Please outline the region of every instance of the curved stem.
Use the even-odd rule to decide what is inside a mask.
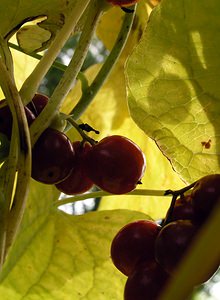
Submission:
[[[0,84],[12,113],[13,119],[12,141],[10,148],[10,155],[6,162],[5,187],[4,194],[7,198],[5,202],[5,214],[4,218],[6,223],[5,225],[6,229],[6,242],[4,254],[4,259],[7,254],[7,252],[15,237],[21,222],[23,215],[27,197],[31,172],[31,148],[29,130],[23,105],[13,77],[1,58],[0,60]],[[15,186],[15,193],[13,199],[12,198],[14,181],[16,172],[17,174],[17,180]]]
[[[97,23],[102,12],[98,1],[93,1],[90,5],[88,11],[87,18],[88,20],[85,24],[83,29],[78,43],[73,56],[62,78],[53,93],[48,104],[42,112],[40,116],[34,122],[31,127],[31,136],[32,144],[34,144],[40,135],[50,124],[52,120],[55,116],[65,97],[69,92],[73,85],[86,57],[90,43],[94,33]]]
[[[164,226],[169,223],[172,217],[173,212],[176,201],[178,197],[182,195],[189,190],[194,187],[197,182],[198,181],[196,181],[191,184],[181,189],[173,191],[174,190],[167,190],[165,191],[165,195],[172,195],[172,200],[169,208],[166,217],[163,222],[163,226]]]
[[[84,141],[88,141],[91,145],[93,145],[97,142],[95,140],[91,138],[86,134],[85,133],[79,126],[71,117],[71,116],[67,118],[67,120],[79,133]]]
[[[13,61],[11,53],[7,41],[0,37],[0,56],[1,56],[4,63],[9,73],[10,73],[12,77],[13,79],[14,72],[13,65]]]
[[[91,198],[98,198],[106,196],[115,196],[115,194],[111,194],[107,192],[101,191],[97,191],[95,192],[91,192],[80,195],[78,195],[71,197],[66,198],[68,199],[60,200],[54,202],[54,206],[57,207],[66,204],[84,200]],[[130,192],[125,195],[129,195],[133,196],[135,195],[146,196],[167,196],[169,195],[165,195],[165,190],[157,190],[141,189],[137,189],[135,190]]]
[[[24,54],[29,56],[38,60],[41,60],[43,57],[44,56],[36,53],[26,53],[26,52],[22,50],[22,48],[17,45],[10,42],[8,42],[9,47],[20,52],[24,53]],[[54,61],[52,65],[50,66],[53,67],[59,70],[64,71],[66,70],[66,66],[58,61]]]
[[[70,14],[67,18],[65,23],[61,29],[57,34],[52,43],[34,70],[31,74],[25,81],[20,91],[20,94],[24,104],[26,104],[32,99],[38,88],[43,78],[46,74],[52,65],[60,51],[63,47],[65,43],[73,31],[76,25],[86,8],[90,0],[79,0],[76,5]]]
[[[125,45],[131,29],[134,20],[135,10],[136,6],[134,6],[134,12],[129,14],[125,14],[124,20],[119,33],[116,41],[110,53],[102,67],[97,75],[89,87],[85,90],[83,92],[82,96],[79,101],[73,109],[71,113],[74,117],[75,120],[79,119],[85,111],[107,78],[118,59]]]

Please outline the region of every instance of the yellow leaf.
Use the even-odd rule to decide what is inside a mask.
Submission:
[[[125,13],[118,7],[114,7],[107,11],[102,17],[100,21],[99,25],[97,29],[97,34],[104,44],[107,49],[111,49],[113,46],[119,32]],[[137,9],[133,24],[128,40],[121,56],[125,60],[131,52],[134,46],[138,43],[140,39],[147,22],[148,16],[147,6],[144,1],[140,1],[137,6]]]

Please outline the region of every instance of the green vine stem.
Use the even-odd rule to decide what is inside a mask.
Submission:
[[[40,60],[43,58],[43,55],[42,55],[35,53],[26,53],[22,48],[15,44],[10,42],[8,42],[8,46],[13,49],[19,52],[24,53],[24,54],[29,56],[35,59]],[[52,65],[50,66],[53,67],[59,70],[64,71],[66,70],[66,66],[61,63],[58,61],[54,61]]]
[[[172,196],[176,198],[181,195],[182,195],[193,187],[197,183],[195,182],[181,189],[177,190],[161,190],[141,189],[136,189],[126,194],[127,195],[152,196],[159,196],[157,197],[166,196]],[[115,194],[112,194],[101,190],[99,191],[93,192],[89,192],[84,194],[76,195],[72,197],[69,197],[65,199],[54,202],[54,206],[58,207],[62,205],[84,200],[91,198],[100,198],[106,196],[115,196]],[[171,204],[172,206],[172,202],[171,200]]]
[[[176,201],[178,197],[182,195],[189,190],[194,187],[197,182],[198,181],[196,181],[191,184],[179,190],[173,191],[171,190],[167,190],[165,193],[165,195],[172,195],[172,200],[167,214],[163,222],[163,226],[164,226],[169,223],[172,217],[173,212]]]
[[[18,127],[16,122],[14,122],[12,132],[12,139],[10,145],[9,154],[6,160],[2,166],[0,170],[0,213],[1,217],[0,242],[0,251],[1,255],[0,260],[0,268],[1,270],[4,260],[5,253],[6,235],[8,215],[10,208],[13,190],[16,173],[18,158],[18,142],[16,138],[13,138],[18,131]],[[10,90],[8,81],[6,78],[5,73],[7,72],[13,82],[10,83],[14,84],[13,73],[13,63],[11,54],[7,43],[4,39],[0,38],[0,52],[1,56],[0,61],[0,84],[5,95],[10,97]],[[12,99],[8,99],[9,105],[14,113],[14,119],[16,116],[13,106]]]
[[[70,36],[79,20],[91,0],[81,0],[77,1],[76,5],[66,19],[65,23],[61,29],[57,34],[52,43],[34,70],[31,74],[25,81],[20,91],[20,93],[23,103],[26,104],[32,99],[38,88],[42,80],[48,71],[66,42]]]
[[[70,117],[67,118],[67,120],[75,129],[76,127],[76,129],[81,136],[83,140],[83,141],[87,141],[88,142],[92,145],[93,145],[97,142],[95,140],[91,138],[80,128],[78,123],[72,119],[71,115]]]
[[[35,143],[39,136],[50,124],[52,120],[55,116],[64,99],[72,87],[81,68],[86,57],[91,40],[94,34],[95,29],[98,21],[102,13],[102,8],[98,2],[98,0],[95,0],[90,3],[87,13],[87,21],[84,26],[78,43],[73,56],[62,78],[53,93],[48,104],[42,112],[40,116],[35,121],[31,127],[31,139],[33,144]]]
[[[131,29],[133,22],[136,9],[135,5],[133,13],[126,13],[119,33],[115,43],[111,51],[102,67],[97,75],[91,84],[87,89],[84,89],[82,96],[79,101],[73,109],[71,113],[73,115],[75,120],[78,120],[85,111],[107,78],[118,59],[125,45]]]
[[[107,192],[101,191],[97,191],[95,192],[90,192],[80,195],[78,195],[54,202],[54,206],[57,207],[67,204],[88,199],[91,198],[100,198],[106,196],[115,196],[115,194],[111,194]],[[167,191],[163,190],[158,190],[140,189],[135,189],[135,190],[128,193],[125,195],[129,195],[133,196],[135,195],[146,196],[171,196],[169,195],[164,193]]]
[[[23,214],[26,201],[31,173],[31,148],[29,130],[23,104],[15,84],[14,77],[12,77],[11,73],[0,57],[0,84],[9,106],[12,113],[13,118],[12,141],[10,147],[10,151],[9,158],[5,161],[6,167],[5,181],[6,189],[2,191],[6,198],[4,210],[4,218],[6,231],[6,242],[5,249],[1,249],[1,256],[4,260],[7,254],[7,252],[15,237],[19,227]],[[15,190],[14,198],[12,199],[13,186]],[[17,178],[15,186],[14,185],[14,179],[17,174]],[[9,181],[11,183],[7,185]]]
[[[192,292],[194,286],[196,286],[198,281],[202,282],[203,278],[206,278],[206,274],[211,274],[214,269],[219,265],[220,259],[220,244],[218,241],[219,236],[220,220],[220,204],[213,211],[213,212],[205,224],[201,228],[197,235],[197,236],[189,250],[181,263],[179,267],[173,276],[171,281],[161,296],[160,300],[171,300],[175,299],[182,300],[188,299]],[[193,272],[194,269],[197,272]]]
[[[12,57],[7,41],[0,37],[0,55],[7,69],[13,78],[13,61]]]

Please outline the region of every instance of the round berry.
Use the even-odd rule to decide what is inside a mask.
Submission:
[[[80,141],[77,141],[73,143],[73,147],[75,152],[75,160],[74,167],[68,177],[56,185],[57,189],[66,194],[70,195],[83,193],[89,190],[93,186],[93,182],[86,176],[83,166],[84,164],[83,162],[85,153],[91,149],[91,145],[87,143],[82,144]]]
[[[135,270],[128,278],[125,286],[124,293],[124,300],[157,300],[163,291],[163,290],[169,279],[169,275],[164,271],[160,265],[155,262],[149,263],[143,263],[137,266]]]
[[[48,184],[55,184],[65,179],[69,175],[71,171],[74,166],[74,150],[72,145],[70,141],[66,135],[61,132],[51,128],[47,128],[42,134],[37,141],[32,151],[32,177],[36,180]]]
[[[164,226],[161,230],[156,240],[155,247],[155,256],[158,263],[164,268],[166,272],[172,274],[175,269],[182,258],[194,237],[197,231],[198,231],[196,226],[192,224],[192,222],[188,220],[179,220],[170,223]]]
[[[146,165],[145,157],[142,151],[137,145],[127,138],[122,136],[115,135],[113,136],[106,137],[92,147],[92,148],[87,154],[85,158],[85,165],[84,167],[89,178],[101,189],[110,193],[117,194],[123,194],[132,191],[140,181],[144,173]]]
[[[8,105],[7,105],[0,108],[0,132],[6,135],[9,141],[11,139],[12,129],[13,117]],[[35,116],[28,107],[24,106],[24,108],[28,124],[30,126],[35,119]],[[4,100],[1,101],[2,105],[3,104],[7,102]]]
[[[38,94],[35,94],[31,102],[28,103],[27,106],[35,115],[36,116],[38,116],[47,104],[49,99],[46,95],[41,94],[37,93]]]
[[[108,3],[110,3],[115,6],[125,7],[130,6],[138,2],[140,0],[107,0]]]
[[[210,214],[217,203],[219,203],[220,199],[220,174],[214,174],[203,177],[195,184],[191,194],[192,196],[192,203],[194,210],[196,220],[201,223],[205,221]]]
[[[186,220],[193,220],[194,218],[194,210],[193,208],[191,195],[186,195],[188,196],[182,196],[176,200],[172,213],[172,214],[169,221]],[[170,210],[168,210],[167,215],[170,213]]]
[[[128,276],[133,272],[137,264],[142,261],[154,261],[154,255],[155,241],[161,227],[153,221],[147,220],[139,220],[134,222],[133,222],[126,225],[117,233],[112,242],[111,247],[111,257],[113,262],[117,269],[121,271],[124,274]]]

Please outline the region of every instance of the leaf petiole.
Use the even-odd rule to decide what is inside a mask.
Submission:
[[[54,201],[54,206],[57,207],[58,207],[65,204],[72,203],[78,201],[80,201],[92,198],[100,198],[106,196],[115,196],[115,194],[113,194],[103,191],[98,191],[94,192],[90,192],[80,195],[76,195],[72,197],[69,197],[65,199],[59,200],[55,202]],[[164,196],[168,196],[170,195],[165,195],[165,190],[159,190],[141,189],[136,189],[132,191],[126,194],[126,195],[130,195],[132,196],[136,195],[143,196],[160,196],[158,197]]]

